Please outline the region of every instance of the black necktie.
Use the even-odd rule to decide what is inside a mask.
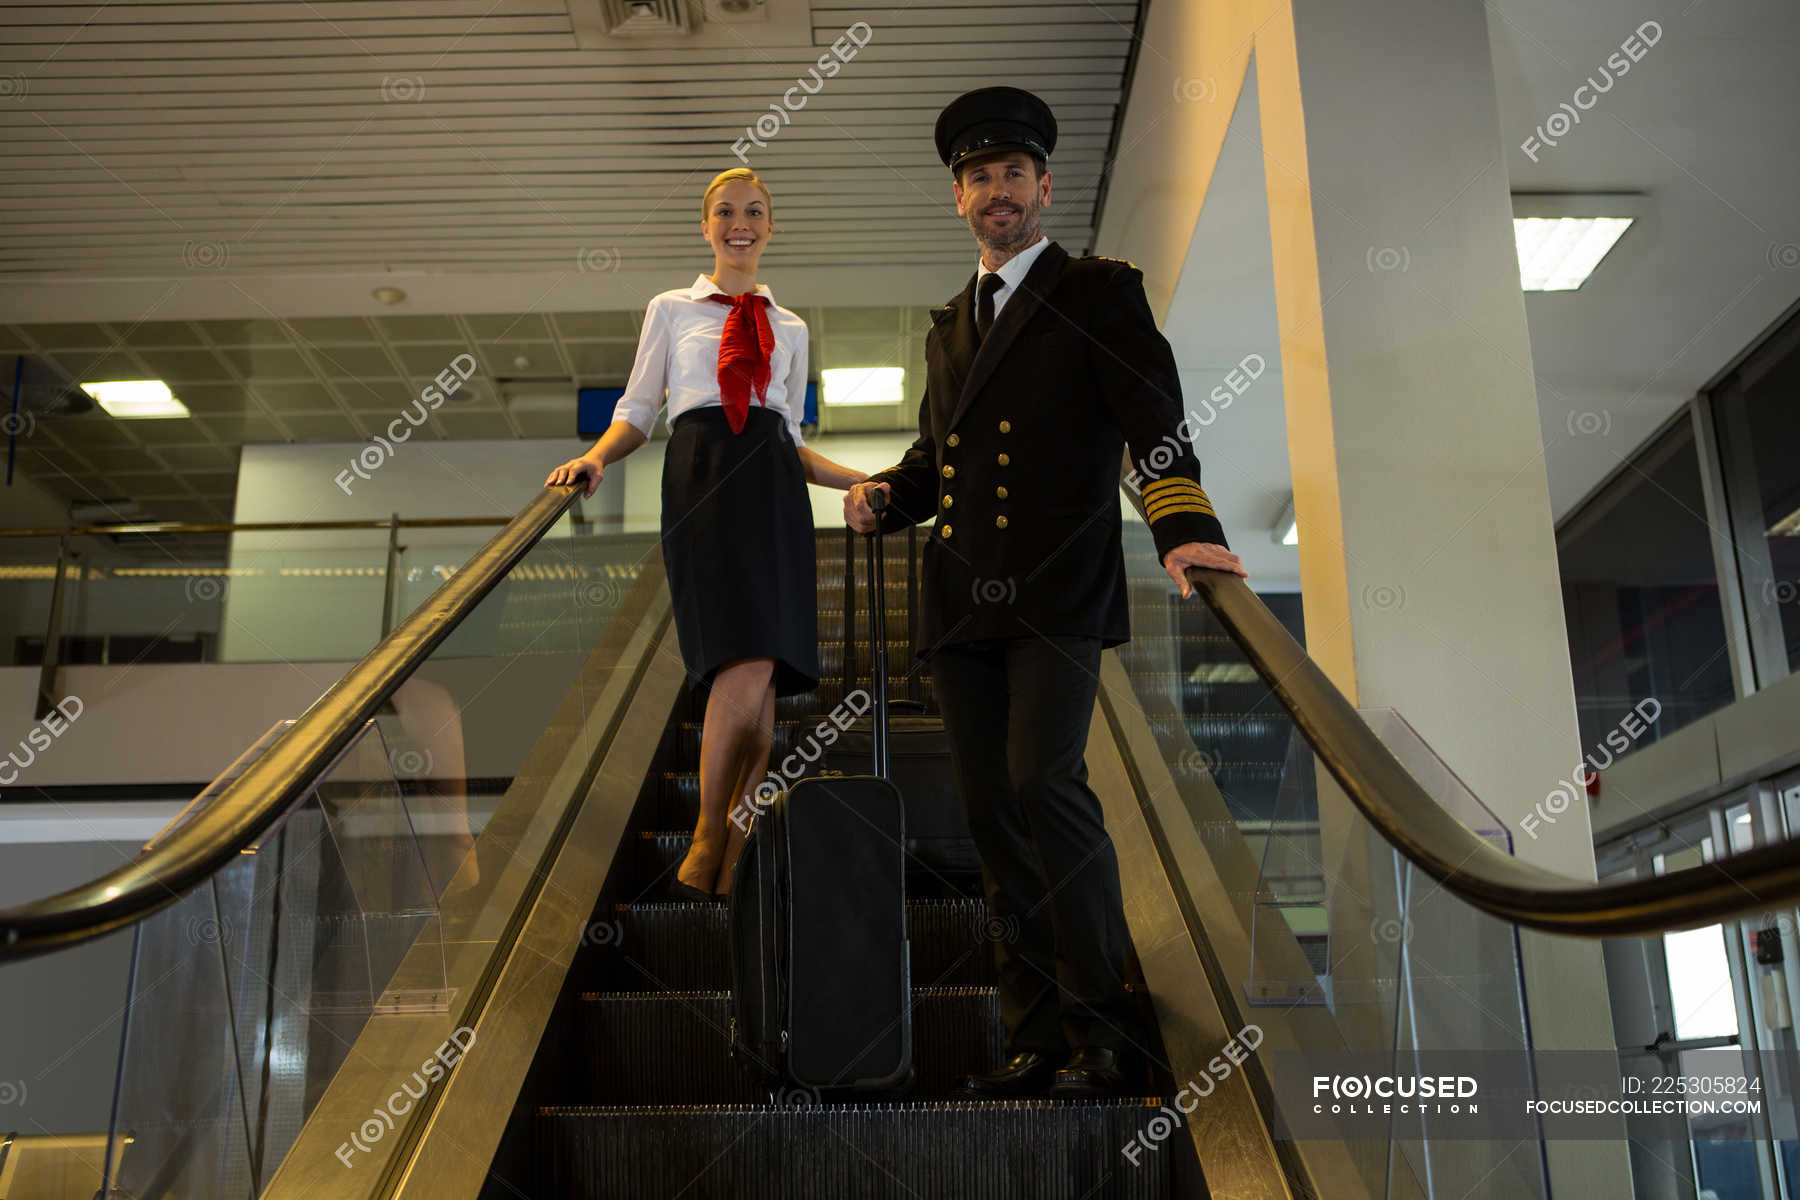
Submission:
[[[994,320],[994,301],[995,293],[1006,284],[1003,278],[996,272],[984,276],[978,287],[979,292],[976,315],[976,328],[978,337],[984,339]]]

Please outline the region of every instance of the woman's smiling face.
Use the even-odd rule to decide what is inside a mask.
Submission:
[[[772,233],[772,221],[769,202],[759,187],[745,180],[734,180],[717,188],[711,195],[702,229],[703,234],[711,245],[721,266],[753,271]]]

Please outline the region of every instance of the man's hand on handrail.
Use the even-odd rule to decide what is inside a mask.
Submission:
[[[1188,542],[1173,547],[1164,558],[1163,563],[1166,572],[1178,587],[1184,600],[1192,594],[1192,587],[1187,578],[1187,569],[1196,567],[1233,573],[1241,577],[1247,577],[1248,573],[1238,556],[1223,546],[1211,543]]]

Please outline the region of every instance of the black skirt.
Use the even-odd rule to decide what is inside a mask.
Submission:
[[[680,648],[689,679],[709,687],[718,668],[738,659],[773,657],[778,697],[811,691],[819,680],[815,538],[803,467],[783,416],[752,401],[743,432],[733,435],[721,405],[689,410],[674,419],[662,474],[661,539]]]

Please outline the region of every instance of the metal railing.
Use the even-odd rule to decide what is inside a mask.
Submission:
[[[1728,917],[1800,899],[1800,844],[1784,841],[1653,878],[1598,884],[1563,876],[1505,854],[1442,808],[1404,767],[1340,691],[1238,575],[1195,568],[1187,576],[1289,714],[1321,762],[1379,834],[1409,860],[1469,904],[1521,926],[1583,937],[1623,937],[1709,924]]]
[[[580,490],[572,485],[547,487],[430,597],[353,666],[212,803],[137,858],[84,885],[0,913],[0,961],[31,956],[102,936],[166,907],[223,866],[281,817],[415,670],[563,515]],[[485,523],[487,519],[453,520],[442,523]],[[357,527],[380,527],[386,523],[372,522]]]

